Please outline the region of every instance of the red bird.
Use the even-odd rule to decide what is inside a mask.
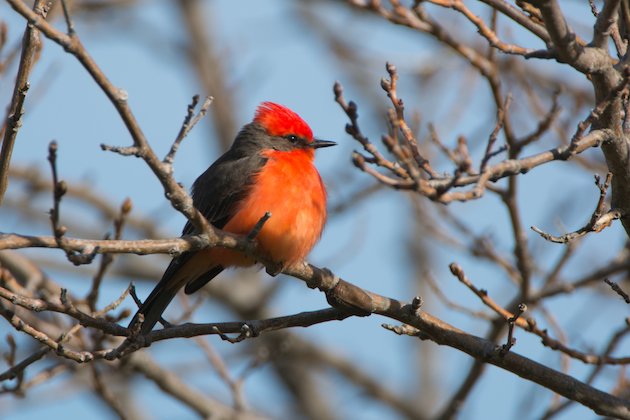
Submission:
[[[319,239],[326,220],[326,191],[320,176],[313,163],[315,149],[335,145],[335,142],[315,139],[310,128],[298,114],[283,106],[265,101],[257,109],[253,122],[243,127],[229,150],[210,166],[193,184],[192,195],[195,207],[216,227],[235,234],[248,234],[267,211],[273,215],[263,226],[257,237],[258,252],[285,268],[304,259]],[[130,327],[137,322],[139,314],[144,314],[141,334],[150,332],[179,290],[184,287],[187,294],[197,291],[226,268],[253,265],[257,262],[237,251],[220,248],[212,248],[195,252],[186,252],[173,259],[155,288],[144,302],[131,322]],[[195,234],[195,229],[189,221],[183,229],[183,235]]]

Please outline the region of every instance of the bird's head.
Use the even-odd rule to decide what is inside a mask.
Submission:
[[[274,149],[280,151],[287,151],[302,150],[312,156],[314,153],[314,149],[332,146],[337,143],[325,140],[315,139],[311,129],[308,125],[297,113],[281,105],[270,102],[263,102],[258,106],[254,119],[254,123],[260,126],[269,137],[270,142],[269,146]]]

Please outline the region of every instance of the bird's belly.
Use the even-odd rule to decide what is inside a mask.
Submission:
[[[236,213],[225,226],[224,230],[235,233],[248,234],[266,212],[271,212],[271,218],[266,222],[256,238],[261,253],[272,261],[288,266],[305,258],[320,237],[326,218],[326,194],[320,177],[309,159],[303,159],[288,152],[269,160],[258,176],[251,191],[240,204]],[[231,265],[250,265],[254,262],[244,256],[232,255]]]

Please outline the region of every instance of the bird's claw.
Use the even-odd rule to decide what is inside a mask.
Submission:
[[[266,266],[266,271],[270,276],[274,277],[281,273],[284,267],[284,265],[280,263],[271,263]]]

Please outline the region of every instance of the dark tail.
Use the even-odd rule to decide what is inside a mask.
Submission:
[[[145,316],[139,333],[143,335],[149,333],[161,318],[162,314],[173,299],[176,296],[178,289],[167,287],[161,281],[153,290],[151,293],[141,306],[130,323],[128,328],[132,328],[139,320],[139,313]]]
[[[210,281],[224,270],[224,267],[220,266],[217,266],[195,279],[190,281],[186,285],[184,290],[186,294],[190,294],[194,293],[200,289],[204,286]]]
[[[174,298],[183,285],[186,284],[185,292],[189,294],[198,290],[222,271],[224,267],[218,266],[213,268],[202,275],[189,280],[190,273],[186,273],[184,269],[180,271],[187,259],[174,259],[165,272],[162,278],[141,306],[130,323],[128,328],[132,328],[139,320],[139,313],[145,316],[140,330],[140,334],[146,334],[150,332],[160,319],[163,313]]]

